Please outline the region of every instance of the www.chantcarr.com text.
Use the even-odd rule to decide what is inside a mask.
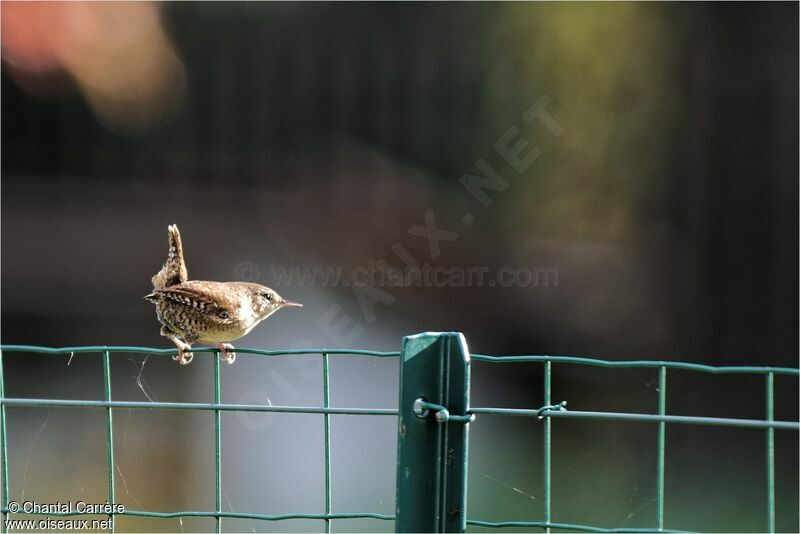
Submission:
[[[425,264],[406,268],[393,267],[381,261],[371,261],[364,265],[348,269],[340,266],[298,267],[278,267],[270,266],[264,274],[256,264],[244,262],[236,268],[241,280],[254,282],[260,279],[268,279],[274,287],[346,287],[351,286],[374,287],[413,287],[436,288],[461,287],[544,288],[559,287],[559,271],[553,266],[526,267],[514,267],[508,266],[497,268],[485,266],[446,266]]]

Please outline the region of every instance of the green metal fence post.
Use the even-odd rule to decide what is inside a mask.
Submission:
[[[0,533],[7,532],[6,525],[6,521],[10,515],[6,511],[10,500],[9,495],[7,456],[7,440],[5,410],[5,405],[0,405],[0,477],[2,477],[2,483],[0,489],[2,492],[2,501],[0,501],[3,511],[0,515],[3,521],[0,525]],[[4,373],[2,357],[2,351],[0,351],[0,399],[4,399]]]
[[[766,451],[767,457],[767,527],[769,533],[775,533],[775,459],[774,428],[767,428],[767,435]],[[773,373],[768,373],[766,379],[766,420],[771,422],[774,421],[774,377]]]
[[[552,420],[549,416],[544,419],[544,463],[543,467],[544,471],[544,482],[543,486],[544,494],[544,520],[548,525],[551,521],[551,442]],[[551,406],[551,390],[552,362],[546,361],[544,369],[544,406]],[[552,531],[548,526],[544,531],[548,534]]]
[[[116,504],[115,499],[115,469],[114,450],[113,427],[113,414],[112,409],[109,405],[106,410],[107,450],[108,484],[108,502],[112,507]],[[110,352],[106,349],[103,353],[104,396],[106,402],[111,402]],[[114,514],[109,514],[109,532],[115,532],[115,526],[116,518]]]
[[[215,435],[215,505],[216,512],[215,523],[215,533],[220,534],[222,529],[222,473],[221,438],[221,411],[216,408],[214,421]],[[219,406],[221,402],[220,351],[216,351],[214,355],[214,391],[215,405]]]
[[[665,421],[660,421],[658,430],[657,451],[657,504],[656,511],[657,527],[660,531],[664,529],[664,498],[665,476],[665,439],[666,425]],[[661,417],[666,415],[666,367],[659,367],[658,413]]]
[[[332,494],[331,476],[330,417],[329,413],[323,414],[324,426],[324,457],[325,479],[325,513],[328,517],[332,512]],[[330,399],[329,362],[329,358],[327,353],[322,353],[323,375],[323,407],[327,410],[330,406]],[[329,518],[325,520],[325,534],[331,534],[332,530],[331,520]]]
[[[400,385],[396,514],[396,532],[464,532],[466,528],[466,495],[469,393],[469,355],[464,337],[459,333],[424,333],[404,338],[400,364]],[[440,406],[433,411],[431,404]]]

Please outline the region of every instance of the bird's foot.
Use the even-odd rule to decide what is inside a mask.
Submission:
[[[222,360],[229,364],[233,364],[236,358],[236,354],[233,352],[234,346],[228,343],[216,343],[215,345],[220,351],[220,355],[222,358]]]
[[[176,358],[178,362],[182,365],[187,365],[191,363],[193,359],[193,352],[186,352],[186,349],[179,349],[179,353]]]
[[[178,349],[178,354],[173,356],[173,359],[177,361],[182,365],[187,365],[192,362],[193,358],[193,353],[189,351],[191,351],[191,345],[188,344],[172,336],[171,339]]]

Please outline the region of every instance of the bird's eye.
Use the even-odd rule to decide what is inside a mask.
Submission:
[[[272,295],[268,293],[263,293],[262,296],[268,301],[272,301]]]

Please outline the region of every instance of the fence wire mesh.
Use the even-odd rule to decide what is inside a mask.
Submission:
[[[531,409],[471,407],[463,414],[450,414],[445,406],[424,402],[421,408],[432,411],[439,423],[467,424],[479,416],[522,416],[542,420],[544,426],[542,519],[527,521],[490,521],[466,518],[466,525],[491,528],[513,527],[574,530],[588,532],[679,532],[666,529],[664,516],[666,431],[666,423],[764,429],[766,462],[765,487],[767,514],[765,530],[775,532],[775,430],[800,431],[800,422],[774,420],[775,375],[800,376],[800,370],[791,368],[747,366],[716,366],[670,361],[617,361],[565,356],[495,356],[471,354],[469,360],[496,363],[540,363],[544,365],[543,406]],[[115,490],[114,409],[198,410],[214,412],[215,509],[160,512],[127,508],[108,514],[110,530],[114,531],[113,515],[159,518],[203,517],[214,518],[216,532],[222,532],[223,518],[271,521],[303,519],[324,521],[324,532],[332,532],[334,520],[365,519],[396,521],[398,516],[368,512],[334,513],[332,509],[330,415],[399,416],[397,409],[330,407],[329,357],[333,355],[356,355],[381,358],[405,357],[401,352],[337,349],[317,349],[272,351],[238,348],[236,353],[267,357],[290,357],[296,355],[319,355],[322,360],[322,406],[287,406],[221,403],[220,356],[216,349],[208,348],[193,349],[194,353],[207,353],[214,358],[214,403],[116,401],[112,399],[110,358],[112,354],[141,353],[173,356],[177,350],[130,346],[90,346],[55,348],[21,345],[0,345],[0,473],[2,477],[2,532],[7,532],[6,521],[10,514],[23,513],[9,508],[11,497],[8,473],[8,435],[6,407],[99,408],[106,412],[108,504],[118,504]],[[654,527],[610,528],[553,521],[551,509],[552,421],[562,418],[648,422],[658,424],[656,479],[656,514]],[[322,414],[324,429],[324,513],[266,514],[222,511],[222,436],[221,413],[226,411]],[[571,364],[619,368],[654,368],[658,370],[658,414],[566,410],[566,402],[552,403],[551,395],[553,364]],[[4,391],[3,352],[26,352],[55,355],[83,353],[98,353],[102,355],[104,400],[86,400],[31,398],[6,398]],[[765,385],[764,419],[749,419],[667,415],[666,394],[668,368],[714,374],[753,374],[763,376]],[[29,514],[62,517],[83,515],[73,510],[65,512],[33,512]]]

